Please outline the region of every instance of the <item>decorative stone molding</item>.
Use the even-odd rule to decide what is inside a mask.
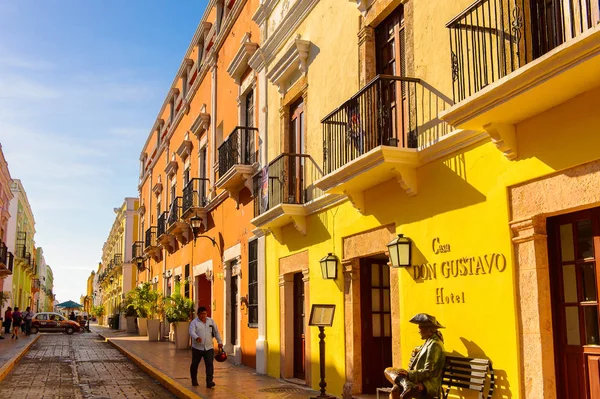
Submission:
[[[155,195],[158,196],[162,193],[163,187],[162,183],[159,178],[159,181],[153,186],[152,190]]]
[[[251,34],[247,32],[242,39],[240,47],[227,69],[228,74],[233,78],[235,82],[239,85],[241,81],[242,76],[249,66],[248,61],[256,51],[259,46],[258,44],[250,41]]]
[[[178,164],[176,160],[172,159],[167,165],[165,168],[165,172],[168,178],[171,179],[176,173],[178,169]]]
[[[307,72],[308,66],[308,59],[311,45],[310,41],[300,39],[300,35],[298,35],[291,46],[288,49],[281,57],[279,61],[273,66],[267,74],[267,79],[277,86],[282,95],[285,93],[286,89],[284,82],[290,75],[299,69],[304,76]]]
[[[500,151],[504,154],[507,159],[511,160],[517,158],[517,143],[515,129],[515,125],[509,124],[493,124],[491,123],[483,126],[485,130],[490,136],[492,141]]]
[[[183,161],[185,161],[191,153],[192,147],[193,149],[193,144],[189,139],[189,135],[187,132],[181,144],[177,150],[177,153],[182,160]]]
[[[199,140],[203,134],[208,131],[210,124],[211,119],[210,115],[206,111],[206,105],[203,105],[201,111],[193,123],[190,129],[191,132],[196,135]]]
[[[261,64],[261,62],[255,58],[262,57],[265,65],[269,65],[277,55],[281,47],[286,43],[293,33],[300,25],[320,0],[299,0],[292,4],[281,21],[270,34],[266,33],[266,39],[261,43],[262,53],[257,52],[249,61],[250,65]],[[265,22],[277,5],[278,1],[271,0],[267,0],[258,9],[253,18],[266,32]],[[263,69],[253,67],[257,72]]]
[[[419,164],[421,165],[435,161],[446,157],[481,141],[489,139],[489,134],[486,132],[458,129],[441,137],[437,140],[428,142],[425,147],[419,148],[418,154],[419,156]]]

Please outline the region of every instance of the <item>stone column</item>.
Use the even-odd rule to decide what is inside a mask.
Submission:
[[[293,377],[293,345],[294,347],[293,337],[293,273],[279,275],[280,299],[280,376],[283,378],[289,378]]]
[[[344,298],[345,302],[344,311],[345,336],[346,346],[346,381],[343,388],[343,399],[352,399],[354,394],[358,394],[362,392],[361,345],[361,333],[360,284],[360,266],[358,257],[342,261],[342,265],[344,276]]]
[[[360,87],[364,87],[368,82],[376,76],[376,54],[375,33],[375,29],[370,26],[363,26],[358,33],[359,61],[359,83]]]
[[[525,398],[556,398],[556,393],[551,298],[547,241],[546,230],[546,219],[540,215],[527,220],[517,221],[510,223],[514,236],[513,241],[515,256],[515,270],[520,336],[521,389],[521,396]]]

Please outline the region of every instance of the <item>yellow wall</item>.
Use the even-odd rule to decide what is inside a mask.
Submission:
[[[366,213],[362,215],[348,202],[307,218],[307,234],[303,237],[291,224],[284,228],[282,244],[268,234],[266,241],[268,375],[280,377],[280,313],[279,260],[308,249],[310,270],[310,303],[336,303],[335,325],[327,329],[327,391],[340,396],[345,380],[344,280],[340,266],[336,281],[322,280],[318,259],[333,251],[342,260],[342,238],[389,224],[413,240],[413,265],[435,264],[436,278],[428,279],[415,278],[417,267],[399,269],[399,314],[402,366],[406,367],[410,351],[421,343],[416,326],[407,321],[416,313],[425,312],[435,315],[445,327],[444,333],[446,350],[457,355],[491,358],[498,382],[496,397],[519,398],[519,345],[512,244],[509,223],[507,187],[599,158],[600,137],[597,133],[600,117],[596,111],[600,105],[600,88],[516,125],[519,158],[511,162],[487,139],[443,158],[417,168],[418,194],[409,198],[396,181],[390,180],[365,192]],[[332,15],[332,2],[322,0],[297,31],[319,48],[319,53],[308,69],[307,150],[320,166],[322,159],[322,137],[320,119],[357,92],[357,8],[336,5],[335,18],[329,18],[326,25],[321,23],[325,15]],[[467,0],[456,2],[418,2],[414,7],[414,76],[423,79],[450,98],[452,93],[448,34],[444,24],[472,2]],[[279,117],[280,97],[276,87],[269,85],[269,124],[269,160],[275,158],[281,150]],[[310,327],[310,333],[313,388],[318,388],[318,329]],[[458,277],[444,275],[450,261],[468,264],[470,269],[460,267]],[[448,299],[458,296],[465,303],[436,303],[440,288]],[[434,254],[433,241],[436,237],[441,244],[449,244],[450,252]],[[346,40],[332,40],[328,33],[334,31]],[[383,253],[387,248],[377,248],[372,251]]]

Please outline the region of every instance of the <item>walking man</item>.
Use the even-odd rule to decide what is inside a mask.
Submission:
[[[217,326],[213,319],[207,317],[207,308],[202,306],[198,308],[198,316],[190,323],[189,330],[189,334],[192,339],[192,362],[190,368],[191,378],[193,386],[198,386],[197,376],[197,372],[200,361],[204,359],[206,371],[206,388],[212,388],[216,385],[213,381],[214,365],[214,349],[213,338],[217,339],[219,350],[224,346]]]
[[[31,333],[31,329],[32,319],[35,313],[31,312],[31,308],[28,306],[25,313],[23,313],[23,318],[25,326],[25,332],[28,337]]]

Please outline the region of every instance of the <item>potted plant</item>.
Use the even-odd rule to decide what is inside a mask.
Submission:
[[[168,322],[173,326],[174,326],[176,349],[187,349],[189,345],[189,324],[194,312],[194,305],[193,301],[181,295],[180,284],[176,282],[174,292],[171,296],[164,298],[165,315]]]
[[[102,318],[105,312],[104,306],[102,305],[98,305],[100,306],[95,306],[91,308],[92,315],[96,317],[99,325],[103,325],[103,320]]]
[[[128,294],[128,296],[131,302],[131,306],[135,312],[137,316],[138,320],[138,334],[141,336],[147,336],[147,321],[148,313],[146,304],[148,296],[151,290],[151,286],[150,283],[144,283],[141,287],[137,287]]]
[[[157,291],[152,290],[148,294],[146,298],[146,305],[148,317],[147,321],[148,331],[148,341],[158,341],[160,338],[160,325],[161,321],[160,318],[163,309],[162,304],[162,295]]]
[[[132,334],[136,332],[136,324],[137,312],[133,304],[134,301],[135,291],[130,291],[127,295],[125,300],[123,303],[123,312],[125,313],[126,323],[126,332]]]

